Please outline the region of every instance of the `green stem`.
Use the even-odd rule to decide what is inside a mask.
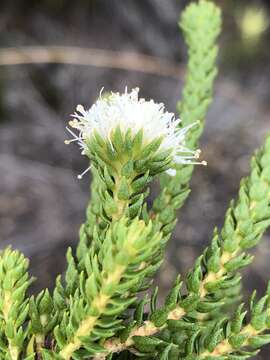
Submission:
[[[101,314],[103,313],[110,301],[111,297],[105,294],[104,289],[110,284],[118,284],[122,277],[123,272],[125,271],[125,267],[117,266],[107,279],[103,278],[102,281],[102,285],[100,290],[94,301],[92,302],[91,307],[97,309],[97,314],[94,316],[89,316],[81,322],[71,341],[61,350],[59,354],[63,359],[67,360],[71,359],[72,354],[81,347],[82,343],[80,338],[86,336],[90,336]]]
[[[35,336],[36,348],[38,353],[41,354],[44,347],[45,339],[45,338],[44,334],[36,334]]]
[[[4,319],[6,323],[7,324],[9,320],[9,313],[13,303],[10,291],[4,291],[3,297],[4,301],[3,302],[3,306],[2,310]],[[12,360],[17,360],[19,356],[20,352],[19,348],[18,347],[13,345],[12,343],[12,339],[10,339],[7,335],[9,353]]]

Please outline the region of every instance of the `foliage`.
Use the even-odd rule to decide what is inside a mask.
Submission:
[[[224,225],[220,230],[214,229],[212,241],[195,263],[183,282],[178,276],[162,307],[157,305],[158,290],[149,290],[153,276],[160,266],[164,256],[164,250],[176,223],[176,212],[183,204],[189,193],[189,183],[194,167],[192,163],[174,166],[175,177],[164,173],[172,167],[172,152],[160,147],[163,139],[158,137],[146,143],[143,128],[135,133],[129,128],[126,132],[118,126],[110,130],[110,139],[95,131],[89,139],[83,139],[83,151],[90,159],[92,166],[91,200],[87,209],[85,223],[81,226],[79,243],[74,255],[70,248],[67,252],[67,270],[64,276],[58,276],[53,294],[46,290],[30,298],[26,294],[32,280],[28,274],[28,261],[17,251],[7,248],[0,253],[0,359],[18,360],[23,359],[65,360],[74,359],[134,359],[237,360],[250,358],[264,345],[270,342],[270,285],[263,297],[258,300],[255,292],[251,297],[249,315],[243,303],[239,305],[241,283],[240,269],[250,264],[254,258],[246,252],[257,244],[270,223],[270,136],[252,158],[250,175],[241,181],[238,198],[232,202],[225,216]],[[185,143],[190,149],[195,150],[203,130],[206,113],[212,100],[213,82],[217,72],[215,65],[218,51],[216,41],[221,25],[220,11],[212,2],[201,0],[188,6],[181,16],[180,23],[188,48],[188,69],[182,98],[177,107],[182,120],[179,129],[189,128]],[[155,200],[151,209],[147,207],[148,186],[154,178],[160,179],[160,193]],[[82,143],[81,134],[75,139]],[[235,310],[231,316],[232,303]]]

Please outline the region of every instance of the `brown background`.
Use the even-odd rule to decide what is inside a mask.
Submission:
[[[94,1],[42,1],[37,5],[35,1],[0,1],[0,48],[33,45],[60,45],[111,50],[118,51],[117,55],[106,54],[107,63],[122,62],[124,52],[141,53],[165,60],[171,64],[179,64],[179,74],[168,76],[161,75],[158,69],[155,74],[104,67],[52,64],[9,66],[0,66],[0,244],[2,248],[9,244],[23,251],[31,260],[31,273],[39,278],[33,287],[33,291],[53,286],[56,274],[65,270],[65,252],[68,245],[75,247],[78,237],[78,229],[84,218],[84,210],[88,200],[89,177],[78,182],[76,175],[87,166],[87,162],[80,154],[76,146],[65,146],[63,142],[66,137],[65,124],[78,102],[90,106],[102,88],[121,91],[126,87],[140,86],[142,95],[165,103],[168,109],[173,111],[181,93],[183,82],[183,65],[185,61],[185,48],[177,27],[178,13],[188,1],[162,0],[136,1],[132,0]],[[221,226],[226,208],[231,198],[236,195],[240,178],[248,173],[249,158],[254,149],[261,144],[270,126],[269,82],[270,32],[266,31],[256,45],[250,47],[242,40],[237,20],[246,2],[219,1],[224,11],[224,30],[220,41],[222,49],[219,57],[220,71],[216,86],[215,99],[208,116],[206,129],[202,141],[203,158],[208,161],[208,167],[197,167],[192,182],[192,194],[179,215],[179,221],[169,246],[165,262],[158,276],[163,295],[178,272],[184,274],[192,265],[194,260],[210,240],[214,225]],[[246,295],[255,287],[262,292],[270,275],[269,251],[269,235],[266,235],[254,251],[256,259],[251,267],[244,271]],[[161,68],[169,74],[173,72],[173,66],[167,63]],[[268,15],[267,2],[249,1],[263,7]],[[136,57],[128,63],[136,67]]]

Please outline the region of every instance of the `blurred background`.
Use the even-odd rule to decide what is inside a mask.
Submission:
[[[164,102],[169,110],[173,111],[181,94],[185,70],[186,50],[177,24],[180,11],[190,1],[164,0],[76,0],[1,0],[0,5],[0,247],[10,244],[23,251],[31,260],[31,273],[39,278],[33,287],[33,291],[52,286],[56,275],[65,270],[65,253],[67,246],[75,247],[88,199],[89,178],[85,176],[80,182],[76,175],[87,167],[87,163],[75,145],[64,146],[66,136],[65,125],[78,102],[90,106],[99,93],[100,89],[123,91],[125,87],[140,87],[142,96]],[[248,173],[250,156],[255,148],[261,144],[270,128],[270,10],[268,1],[241,1],[226,0],[217,2],[223,9],[224,28],[220,39],[219,74],[215,90],[215,99],[209,113],[201,147],[209,167],[197,167],[192,180],[192,193],[179,216],[179,220],[174,236],[169,245],[166,260],[158,276],[163,295],[168,288],[178,271],[184,275],[203,248],[210,240],[214,225],[222,226],[225,211],[231,199],[236,195],[240,178]],[[245,274],[245,291],[247,295],[255,287],[262,292],[270,275],[270,259],[269,233],[255,250],[256,260]]]

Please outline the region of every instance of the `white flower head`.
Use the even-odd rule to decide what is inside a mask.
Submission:
[[[185,146],[185,141],[186,135],[189,129],[197,124],[197,123],[181,128],[179,125],[182,120],[175,118],[173,113],[167,112],[163,103],[156,103],[152,100],[148,101],[138,96],[140,90],[136,88],[129,93],[127,90],[122,94],[116,93],[112,93],[108,96],[104,96],[100,95],[99,99],[95,102],[89,110],[85,110],[82,105],[78,105],[75,113],[71,116],[75,119],[69,122],[70,126],[78,131],[78,135],[74,133],[71,129],[67,128],[73,137],[72,141],[67,139],[66,144],[75,141],[81,146],[82,154],[87,147],[86,141],[96,132],[103,138],[111,143],[111,134],[118,126],[124,134],[130,129],[135,136],[142,128],[143,132],[143,141],[146,145],[156,139],[162,137],[162,141],[160,145],[160,150],[171,150],[172,159],[175,164],[206,164],[206,162],[197,162],[200,153],[199,149],[194,151],[189,149]],[[173,168],[167,171],[170,175],[174,175],[176,171]]]

